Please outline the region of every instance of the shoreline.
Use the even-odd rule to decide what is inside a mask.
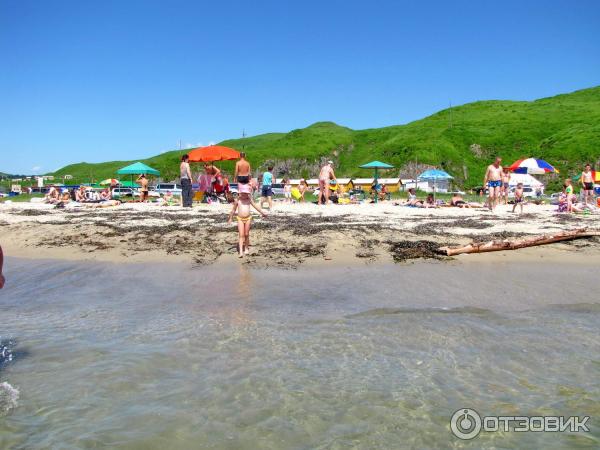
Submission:
[[[112,208],[98,209],[58,210],[42,204],[22,204],[0,205],[1,243],[6,255],[31,259],[87,260],[122,263],[157,262],[183,262],[198,266],[233,263],[262,268],[279,267],[288,269],[308,265],[330,265],[359,266],[429,259],[445,261],[556,261],[578,263],[600,263],[600,238],[585,239],[517,250],[465,255],[449,258],[436,254],[436,248],[446,245],[462,245],[472,242],[550,233],[580,228],[599,229],[597,216],[575,216],[554,213],[554,205],[530,205],[523,215],[509,213],[510,206],[501,206],[493,213],[485,210],[452,208],[426,209],[408,208],[390,203],[350,205],[277,204],[267,219],[254,218],[251,233],[251,255],[240,260],[236,255],[237,232],[235,224],[226,224],[230,205],[199,205],[190,210],[177,207],[161,207],[150,204],[133,204]]]

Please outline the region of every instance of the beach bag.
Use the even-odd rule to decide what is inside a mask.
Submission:
[[[294,199],[298,200],[301,198],[301,194],[298,188],[292,188],[291,190],[291,194]]]

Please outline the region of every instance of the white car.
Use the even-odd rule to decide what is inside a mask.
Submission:
[[[166,192],[171,192],[175,196],[182,196],[182,189],[180,184],[174,183],[160,183],[155,186],[151,192],[155,192],[159,194],[159,196],[168,193]],[[152,193],[148,195],[153,196]]]
[[[139,196],[139,191],[136,189],[130,188],[118,187],[113,189],[112,193],[112,197],[114,198],[118,198],[128,196]]]

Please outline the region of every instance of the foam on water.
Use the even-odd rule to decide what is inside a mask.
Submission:
[[[0,385],[0,413],[7,413],[12,409],[18,406],[19,393],[20,394],[19,390],[14,387],[7,382],[2,382]]]

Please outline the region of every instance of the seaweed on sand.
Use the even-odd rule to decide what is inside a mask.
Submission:
[[[412,241],[406,240],[396,241],[388,242],[389,246],[389,250],[395,262],[402,262],[413,259],[425,258],[428,259],[445,259],[438,250],[442,245],[436,242],[425,240]]]

